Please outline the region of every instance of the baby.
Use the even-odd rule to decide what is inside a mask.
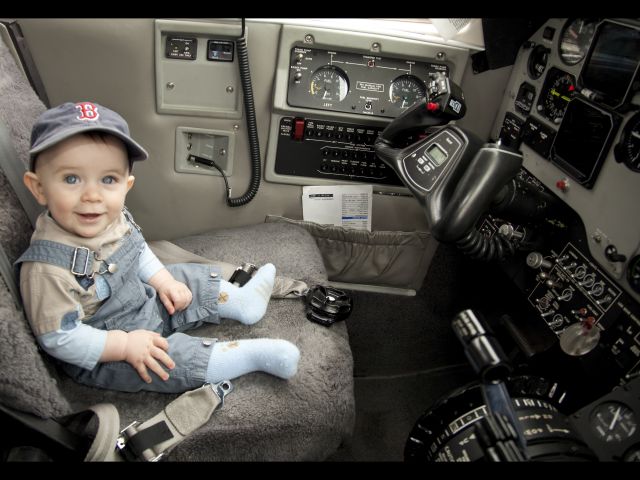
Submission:
[[[130,137],[127,122],[116,112],[92,102],[62,104],[43,113],[32,129],[30,167],[23,181],[39,203],[48,209],[38,217],[29,249],[15,262],[20,266],[20,288],[26,313],[38,342],[47,353],[59,360],[65,371],[79,382],[98,387],[126,391],[148,390],[175,393],[260,370],[287,380],[296,374],[300,354],[298,348],[288,341],[276,339],[255,339],[226,342],[186,335],[183,331],[208,323],[219,323],[222,316],[249,325],[258,322],[265,314],[275,280],[275,266],[265,264],[241,289],[221,278],[219,269],[213,265],[187,264],[163,265],[148,247],[139,229],[124,206],[126,195],[134,185],[133,162],[148,159],[148,153]]]

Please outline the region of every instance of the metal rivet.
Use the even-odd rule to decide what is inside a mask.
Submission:
[[[375,42],[371,45],[371,49],[375,51],[379,51],[381,47],[380,43],[376,42]]]
[[[307,34],[306,36],[305,34],[304,41],[306,43],[312,43],[314,42],[314,38],[313,35],[309,34]]]
[[[445,60],[446,58],[446,53],[441,51],[436,53],[436,58],[439,60]]]
[[[118,269],[117,264],[109,264],[107,268],[109,273],[113,273],[117,272]]]
[[[218,274],[214,272],[212,272],[211,275],[211,277],[216,278],[218,277]]]
[[[202,344],[206,347],[208,347],[212,345],[212,341],[210,340],[202,340]]]
[[[233,93],[234,91],[234,87],[232,86],[227,86],[226,88],[226,92],[229,93]]]
[[[175,88],[175,83],[173,82],[168,82],[166,85],[167,89],[171,89]]]

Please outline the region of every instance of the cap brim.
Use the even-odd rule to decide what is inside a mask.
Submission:
[[[35,155],[71,137],[80,133],[86,133],[94,131],[98,131],[108,133],[122,140],[128,151],[130,162],[141,161],[148,159],[148,154],[145,149],[132,139],[124,134],[120,131],[114,128],[99,126],[84,127],[80,126],[66,130],[58,135],[51,137],[41,144],[29,151],[30,157],[30,166],[32,166],[33,159]]]

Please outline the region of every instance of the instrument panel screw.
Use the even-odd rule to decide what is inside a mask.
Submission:
[[[371,47],[372,50],[375,51],[380,51],[381,47],[380,43],[376,42],[374,42]]]
[[[441,51],[439,52],[437,52],[436,57],[438,60],[442,60],[441,61],[446,59],[446,53]]]
[[[304,42],[309,44],[314,43],[314,39],[313,35],[309,34],[306,34],[304,38]]]

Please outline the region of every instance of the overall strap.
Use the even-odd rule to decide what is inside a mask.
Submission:
[[[40,262],[52,264],[68,270],[75,276],[92,278],[96,274],[115,273],[118,269],[118,263],[124,260],[132,249],[128,242],[134,245],[142,245],[144,239],[137,228],[132,228],[130,234],[125,236],[123,244],[107,259],[100,259],[98,253],[86,247],[76,247],[48,240],[38,240],[32,241],[28,249],[15,261],[16,274],[19,273],[20,264],[24,262]],[[95,263],[101,263],[100,267],[94,273]]]
[[[40,262],[52,264],[70,270],[75,276],[87,276],[92,275],[94,266],[95,252],[85,247],[74,247],[64,244],[47,240],[36,240],[31,243],[29,247],[19,258],[15,263],[15,265],[25,262]]]

